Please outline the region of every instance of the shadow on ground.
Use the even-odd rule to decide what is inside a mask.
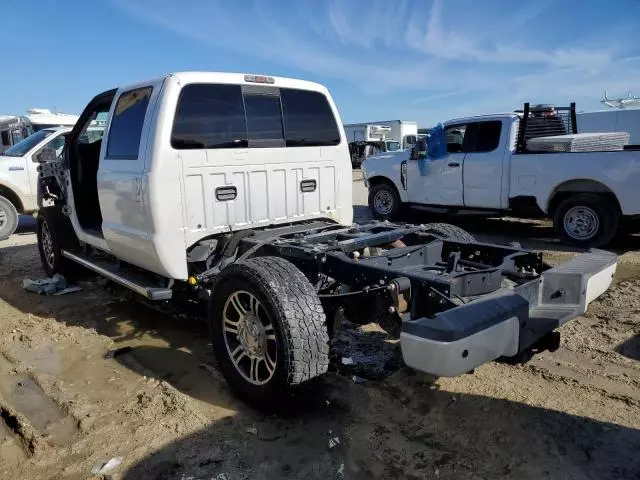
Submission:
[[[640,361],[640,335],[637,335],[620,344],[616,349],[616,352],[630,359]]]
[[[640,458],[635,454],[640,446],[640,431],[514,402],[474,395],[462,395],[438,390],[428,378],[401,372],[398,378],[387,382],[358,385],[336,375],[327,376],[323,390],[328,403],[296,420],[269,419],[268,432],[262,432],[263,426],[257,426],[257,435],[247,434],[239,442],[233,421],[211,425],[195,434],[179,440],[152,454],[130,467],[123,477],[128,480],[171,478],[209,479],[218,478],[370,479],[375,478],[414,479],[432,478],[447,479],[498,478],[539,479],[545,478],[588,479],[617,478],[640,479]],[[306,422],[326,421],[324,433],[313,428],[306,437],[299,434]],[[335,433],[341,442],[332,449],[328,443]],[[337,423],[344,427],[328,432]]]

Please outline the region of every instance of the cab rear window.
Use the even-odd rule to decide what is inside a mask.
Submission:
[[[320,92],[262,86],[251,86],[212,84],[191,84],[184,87],[180,95],[173,126],[171,141],[173,148],[180,149],[268,148],[288,147],[331,146],[340,144],[339,130],[327,98]]]

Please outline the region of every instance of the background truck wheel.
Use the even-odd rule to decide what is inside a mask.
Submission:
[[[325,314],[314,288],[300,270],[286,260],[276,257],[258,257],[226,267],[216,279],[210,303],[209,316],[210,331],[214,352],[220,368],[231,386],[247,403],[260,408],[274,409],[291,392],[291,388],[324,374],[328,370],[329,356],[328,335]]]
[[[448,240],[464,242],[477,242],[476,238],[465,230],[455,225],[444,223],[430,223],[425,225],[425,229],[432,231],[436,235],[445,240]]]
[[[395,187],[386,183],[380,183],[370,187],[368,200],[369,206],[375,218],[382,220],[390,220],[396,217],[400,211],[401,203],[399,195]]]
[[[619,214],[615,205],[606,197],[593,194],[577,194],[566,199],[561,202],[555,212],[553,221],[555,230],[557,235],[563,243],[570,244],[585,248],[603,246],[609,243],[617,233],[619,221]]]
[[[62,256],[61,250],[66,249],[74,249],[78,247],[77,237],[76,236],[69,219],[63,215],[60,207],[44,207],[38,212],[37,223],[37,236],[38,248],[42,264],[45,271],[48,276],[52,276],[58,273],[70,279],[77,275],[80,269],[78,265]]]
[[[0,196],[0,241],[9,238],[15,231],[18,225],[18,213],[14,205],[6,198]]]

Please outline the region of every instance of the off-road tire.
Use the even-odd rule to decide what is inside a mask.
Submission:
[[[399,216],[401,209],[401,200],[397,189],[392,185],[383,182],[373,185],[369,190],[368,201],[369,207],[374,217],[379,220],[392,220]],[[389,202],[390,209],[382,211],[377,207],[378,203],[378,197],[381,195],[385,195]]]
[[[561,202],[556,209],[554,214],[553,221],[554,229],[559,239],[565,244],[574,245],[582,248],[599,247],[607,245],[615,236],[618,230],[619,220],[620,215],[617,207],[610,199],[605,196],[587,193],[580,193],[569,197]],[[593,236],[582,240],[572,237],[565,228],[565,217],[570,210],[579,207],[585,207],[596,214],[598,221],[598,226],[597,230]]]
[[[69,279],[76,278],[81,271],[79,266],[70,260],[62,256],[61,250],[76,250],[79,246],[78,240],[70,221],[62,212],[61,207],[57,206],[41,208],[38,213],[37,220],[37,233],[38,249],[43,267],[47,275],[51,277],[56,274],[60,274]],[[47,242],[47,235],[51,242],[49,247],[45,246]],[[52,258],[48,256],[47,252],[52,253]]]
[[[329,363],[329,341],[325,313],[315,290],[303,273],[287,260],[277,257],[257,257],[233,264],[222,270],[213,286],[209,309],[209,325],[214,354],[221,370],[230,385],[245,402],[262,409],[274,409],[301,385],[327,372]],[[228,351],[223,327],[225,304],[230,297],[241,290],[257,297],[275,330],[277,356],[274,372],[266,384],[259,385],[252,383],[242,376],[231,359]]]
[[[474,236],[465,230],[455,225],[444,223],[430,223],[423,226],[428,230],[432,232],[444,240],[448,240],[473,243],[477,241]]]
[[[0,241],[7,239],[14,233],[17,228],[19,219],[17,209],[9,200],[4,197],[0,196],[0,214],[1,218],[0,231]]]

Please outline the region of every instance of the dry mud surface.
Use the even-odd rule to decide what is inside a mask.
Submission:
[[[592,305],[587,314],[562,328],[562,348],[553,354],[541,353],[525,366],[490,363],[467,375],[450,379],[437,379],[403,368],[398,346],[374,325],[344,329],[335,346],[335,370],[313,392],[299,399],[300,409],[285,417],[266,417],[237,401],[215,368],[205,324],[189,315],[162,313],[134,301],[122,291],[92,280],[81,284],[83,291],[62,296],[41,296],[23,291],[22,278],[43,276],[33,234],[24,233],[0,244],[0,479],[91,479],[93,469],[114,457],[122,457],[122,463],[102,478],[127,479],[369,479],[373,478],[442,479],[583,479],[640,479],[640,256],[633,250],[621,249],[619,276],[610,291]],[[530,229],[549,227],[500,221],[488,229],[501,239],[537,239]],[[571,256],[544,234],[541,239],[554,262]],[[341,356],[350,356],[356,364],[343,366]]]

